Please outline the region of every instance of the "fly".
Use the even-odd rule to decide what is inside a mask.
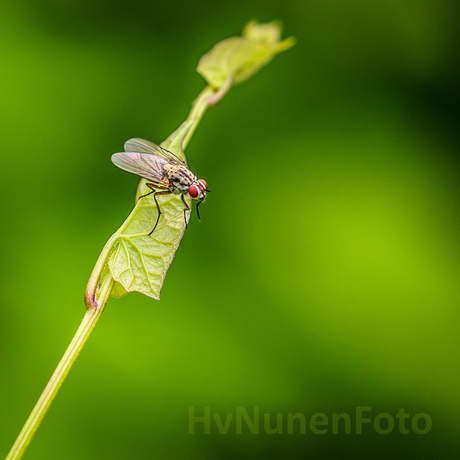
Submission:
[[[127,141],[124,145],[125,152],[113,154],[111,160],[116,166],[126,171],[137,175],[147,180],[147,186],[152,190],[139,198],[153,194],[158,213],[155,225],[149,235],[153,233],[158,224],[161,212],[156,196],[172,194],[180,194],[184,207],[184,219],[187,227],[186,211],[190,209],[183,196],[188,193],[191,198],[198,200],[196,206],[197,216],[200,221],[198,206],[207,198],[207,183],[202,179],[198,179],[188,167],[185,162],[171,152],[152,142],[138,138],[134,138]]]

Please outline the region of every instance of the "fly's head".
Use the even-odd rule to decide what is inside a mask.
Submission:
[[[207,189],[207,183],[202,179],[196,179],[190,186],[188,190],[189,195],[194,199],[198,200],[196,207],[197,216],[199,220],[201,220],[198,208],[201,203],[207,198],[207,194],[210,190]]]
[[[199,179],[195,181],[190,186],[188,190],[189,195],[194,199],[196,199],[200,202],[204,201],[206,199],[208,190],[207,189],[207,184],[203,179]]]

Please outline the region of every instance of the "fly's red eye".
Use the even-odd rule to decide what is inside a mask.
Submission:
[[[198,197],[199,193],[199,189],[194,185],[191,185],[188,191],[191,197],[194,198]]]
[[[202,179],[200,179],[199,182],[203,185],[204,189],[207,189],[207,185],[206,181],[205,181]]]

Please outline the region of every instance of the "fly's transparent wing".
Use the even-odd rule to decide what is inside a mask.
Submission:
[[[164,178],[164,165],[169,163],[167,160],[156,155],[149,153],[125,152],[113,154],[111,158],[114,165],[128,172],[135,174],[155,183],[162,183]]]
[[[171,152],[154,143],[144,139],[138,138],[134,138],[125,142],[124,147],[125,152],[140,153],[155,155],[159,157],[164,158],[167,162],[175,164],[186,164]]]

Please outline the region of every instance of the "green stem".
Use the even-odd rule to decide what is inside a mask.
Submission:
[[[166,141],[181,141],[179,145],[175,145],[178,154],[185,148],[207,109],[221,101],[234,83],[234,76],[239,72],[243,72],[240,76],[239,82],[248,78],[263,65],[267,63],[275,54],[288,48],[294,44],[294,39],[287,39],[280,43],[272,38],[279,36],[279,26],[273,23],[259,26],[251,22],[244,30],[244,42],[238,41],[225,41],[236,45],[230,51],[223,55],[215,52],[216,47],[209,53],[203,57],[206,61],[205,67],[210,65],[225,75],[224,83],[219,89],[208,86],[203,90],[194,102],[188,117],[184,133],[182,124]],[[80,326],[47,385],[36,404],[9,453],[6,460],[17,460],[22,457],[49,408],[64,380],[104,310],[113,288],[116,282],[110,272],[106,267],[114,246],[132,222],[137,213],[137,204],[133,211],[125,222],[115,234],[108,240],[101,253],[90,277],[85,294],[86,313]],[[259,49],[262,43],[266,50],[256,59],[254,53],[254,44]],[[198,71],[209,81],[205,74],[200,71],[201,59]]]
[[[107,263],[109,257],[111,253],[113,247],[119,236],[117,231],[107,242],[103,248],[95,265],[88,281],[84,297],[85,303],[87,310],[92,308],[97,309],[98,305],[98,301],[96,299],[96,295],[103,271]],[[109,272],[106,276],[106,279],[112,279],[112,278]]]
[[[228,92],[232,86],[234,82],[233,77],[234,76],[230,74],[225,81],[219,90],[207,100],[209,105],[214,105],[221,101],[223,98]]]
[[[6,460],[20,460],[40,425],[63,382],[96,324],[103,312],[115,282],[109,271],[101,281],[101,278],[114,245],[117,241],[125,228],[131,220],[132,213],[117,232],[107,241],[94,267],[88,282],[85,294],[85,302],[87,310],[80,326],[62,358],[41,395],[9,453]],[[216,92],[209,86],[202,91],[193,104],[188,119],[193,121],[183,141],[184,149],[187,144],[206,110],[210,105],[210,99]]]
[[[21,458],[34,436],[63,382],[103,312],[114,283],[113,279],[109,276],[107,276],[101,286],[97,306],[88,306],[86,313],[80,326],[45,388],[32,411],[24,426],[5,460],[17,460]]]
[[[192,104],[192,108],[186,120],[193,120],[193,124],[188,131],[182,143],[182,147],[184,151],[189,141],[205,112],[210,105],[210,100],[215,94],[215,90],[211,86],[207,86],[199,95]]]

